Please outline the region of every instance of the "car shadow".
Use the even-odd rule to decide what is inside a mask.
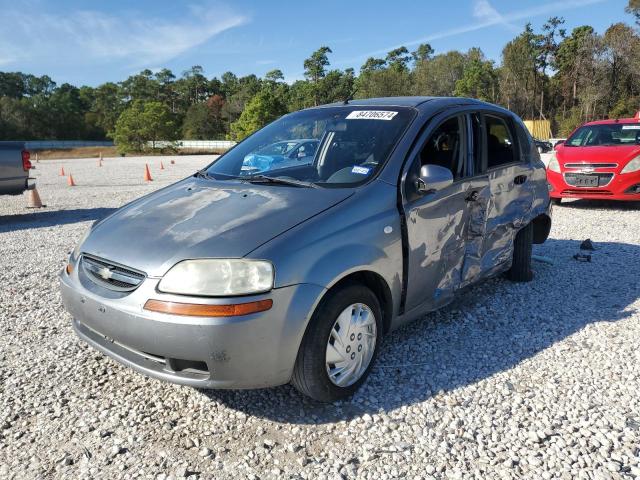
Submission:
[[[0,233],[6,232],[48,227],[54,226],[102,219],[115,211],[115,208],[89,208],[87,209],[76,209],[51,211],[40,210],[25,214],[0,216]]]
[[[534,261],[534,281],[527,283],[513,284],[501,276],[487,281],[467,290],[449,305],[393,332],[384,339],[375,365],[368,379],[353,398],[330,404],[323,404],[307,399],[289,385],[266,390],[228,391],[202,390],[202,394],[237,411],[275,421],[298,424],[329,423],[394,409],[426,400],[435,395],[478,382],[509,369],[595,322],[612,322],[632,316],[633,311],[628,308],[640,295],[633,282],[620,281],[639,264],[640,246],[615,242],[596,243],[591,262],[579,262],[572,257],[579,249],[581,241],[549,239],[545,244],[534,246],[534,253],[553,263]],[[548,291],[564,291],[564,286],[570,284],[577,294],[563,296],[561,303],[549,304]],[[517,306],[504,309],[505,302]]]
[[[577,199],[569,201],[565,200],[559,205],[554,206],[554,208],[564,208],[587,209],[591,209],[622,210],[636,210],[640,209],[640,201],[618,201],[610,200],[588,199]]]

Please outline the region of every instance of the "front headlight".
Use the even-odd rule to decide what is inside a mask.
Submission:
[[[561,172],[559,163],[557,159],[556,152],[554,152],[556,151],[552,152],[551,157],[549,163],[547,167],[548,170],[559,173]]]
[[[177,294],[200,296],[217,296],[254,294],[267,292],[273,288],[274,280],[274,271],[273,266],[269,261],[241,259],[199,259],[182,261],[171,268],[160,281],[158,288],[161,292]]]
[[[631,173],[640,170],[640,155],[633,159],[623,168],[621,172],[622,174],[627,173]]]

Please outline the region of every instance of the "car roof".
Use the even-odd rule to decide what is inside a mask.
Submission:
[[[583,126],[598,125],[625,123],[640,123],[640,119],[636,118],[621,118],[617,119],[606,119],[589,122],[583,124]]]
[[[437,103],[441,105],[449,103],[453,105],[467,104],[490,105],[488,103],[473,99],[462,97],[442,97],[420,96],[398,96],[396,97],[385,97],[349,100],[348,103],[342,102],[336,102],[323,106],[339,106],[343,105],[347,106],[390,106],[413,107],[417,107],[431,103]]]

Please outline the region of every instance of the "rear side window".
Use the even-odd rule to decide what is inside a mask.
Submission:
[[[485,119],[487,135],[487,166],[489,169],[515,162],[517,160],[516,151],[516,145],[511,130],[506,122],[501,118],[494,116],[486,115]]]

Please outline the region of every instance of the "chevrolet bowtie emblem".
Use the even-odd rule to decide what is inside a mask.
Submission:
[[[96,272],[99,276],[105,280],[108,280],[112,278],[112,273],[111,268],[106,267],[102,267]]]

